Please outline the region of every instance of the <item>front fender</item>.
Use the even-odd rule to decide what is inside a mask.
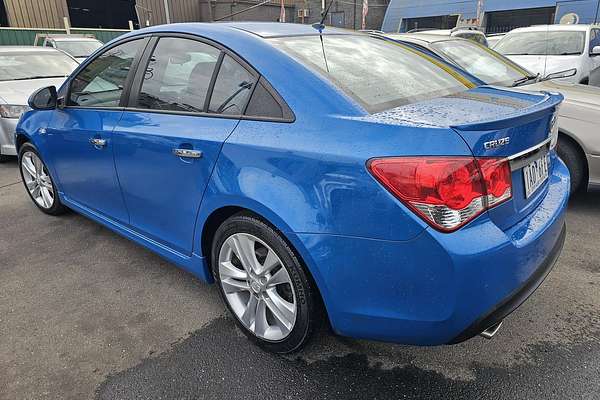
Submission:
[[[17,155],[20,149],[19,144],[27,141],[32,143],[43,158],[53,180],[58,187],[59,192],[61,191],[59,183],[55,176],[57,176],[52,166],[51,157],[48,153],[46,145],[48,138],[46,131],[51,122],[54,110],[30,110],[22,115],[15,130],[15,139]]]

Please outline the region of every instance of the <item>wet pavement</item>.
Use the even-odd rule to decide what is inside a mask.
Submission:
[[[478,399],[489,398],[514,399],[600,399],[600,192],[580,196],[571,202],[567,216],[568,230],[566,245],[556,267],[538,291],[506,321],[498,335],[490,341],[478,337],[459,345],[428,348],[380,343],[337,337],[325,329],[317,333],[306,349],[290,356],[273,356],[251,345],[229,319],[214,287],[203,284],[147,250],[74,213],[57,218],[44,215],[31,204],[21,184],[15,163],[0,164],[0,372],[0,399],[327,399]]]

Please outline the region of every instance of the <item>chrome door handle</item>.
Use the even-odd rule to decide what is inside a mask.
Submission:
[[[173,149],[173,154],[179,157],[188,158],[201,158],[202,156],[202,152],[197,150],[185,149],[177,148],[179,149]]]
[[[98,148],[106,146],[107,142],[105,139],[95,138],[91,138],[90,141],[91,144]]]

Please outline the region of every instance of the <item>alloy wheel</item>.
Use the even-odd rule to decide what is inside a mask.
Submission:
[[[290,276],[278,255],[264,242],[255,236],[244,233],[236,233],[227,238],[220,249],[218,270],[222,289],[231,308],[244,327],[260,338],[269,341],[279,341],[285,339],[293,329],[296,321],[297,309],[296,296]]]
[[[28,151],[22,155],[20,164],[26,187],[34,201],[41,207],[45,209],[50,209],[54,203],[54,192],[52,182],[47,170],[40,158],[35,153]]]

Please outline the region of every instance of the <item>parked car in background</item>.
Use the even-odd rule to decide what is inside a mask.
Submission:
[[[44,38],[43,46],[50,47],[66,52],[72,56],[80,62],[84,60],[98,48],[102,47],[103,43],[97,39],[80,35],[49,35]]]
[[[507,34],[505,33],[496,33],[494,34],[490,34],[486,35],[486,38],[488,43],[488,47],[490,48],[494,48],[497,43]]]
[[[60,51],[54,49],[31,46],[0,46],[0,162],[7,161],[9,157],[17,155],[15,147],[15,130],[18,120],[22,113],[28,109],[27,100],[32,93],[39,88],[51,85],[60,86],[66,78],[78,65],[74,58]]]
[[[417,46],[424,51],[429,51],[460,67],[488,84],[510,87],[518,87],[527,90],[536,91],[559,92],[566,98],[559,109],[558,129],[559,131],[557,151],[569,169],[571,177],[571,192],[588,188],[600,189],[600,89],[586,85],[554,82],[553,80],[540,80],[537,74],[533,74],[500,54],[483,46],[458,38],[442,38],[438,36],[418,34],[388,34],[387,37]]]
[[[541,25],[515,29],[506,34],[504,38],[499,41],[493,49],[534,73],[538,73],[542,77],[555,77],[567,82],[600,85],[600,26],[594,25],[562,25]]]
[[[473,27],[458,27],[451,29],[419,29],[412,31],[407,32],[410,33],[418,33],[435,35],[451,37],[457,37],[471,40],[484,45],[488,46],[488,41],[485,34],[477,28]]]
[[[494,336],[501,322],[539,286],[549,272],[563,247],[569,179],[565,164],[555,155],[556,110],[563,96],[479,86],[482,82],[443,60],[391,41],[357,32],[298,24],[236,22],[216,24],[175,24],[148,28],[123,35],[85,62],[57,92],[53,86],[41,89],[29,99],[32,110],[23,116],[17,128],[20,169],[27,194],[41,211],[55,216],[68,207],[159,253],[207,282],[216,281],[220,293],[238,326],[249,338],[270,351],[285,353],[301,348],[324,315],[341,335],[423,345],[458,343],[479,334]]]

